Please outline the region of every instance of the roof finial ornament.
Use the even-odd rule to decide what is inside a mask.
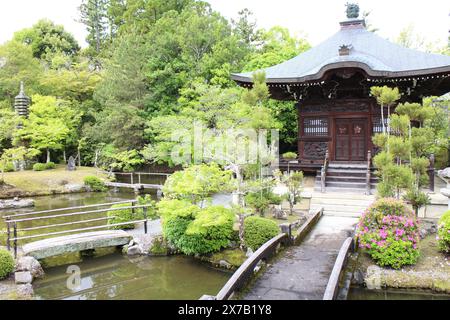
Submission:
[[[346,10],[347,18],[350,19],[356,19],[359,17],[360,9],[358,4],[354,3],[347,3],[346,5],[347,9]]]

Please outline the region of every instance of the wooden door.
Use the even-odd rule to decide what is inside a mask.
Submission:
[[[340,161],[362,161],[366,160],[366,122],[364,119],[338,119],[336,122],[335,145],[335,160]]]

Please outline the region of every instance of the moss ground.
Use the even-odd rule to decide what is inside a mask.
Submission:
[[[29,171],[5,173],[4,180],[7,186],[0,187],[0,198],[7,198],[17,196],[36,196],[56,194],[65,192],[64,186],[69,184],[78,185],[82,185],[83,181],[86,176],[97,176],[103,179],[107,179],[105,175],[97,172],[97,168],[83,167],[79,168],[75,171],[69,172],[64,165],[59,165],[56,169],[52,170],[40,171],[42,172]]]

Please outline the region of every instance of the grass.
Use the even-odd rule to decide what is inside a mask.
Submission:
[[[83,185],[85,176],[97,176],[103,179],[107,179],[105,175],[98,173],[96,168],[86,167],[77,168],[77,171],[67,171],[65,165],[58,165],[56,169],[38,172],[34,171],[29,171],[5,173],[4,180],[7,186],[0,187],[0,198],[5,198],[17,196],[36,196],[63,193],[67,192],[65,188],[66,185]]]

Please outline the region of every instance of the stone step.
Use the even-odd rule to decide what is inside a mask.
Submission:
[[[318,205],[316,206],[325,205],[337,205],[356,206],[361,207],[366,206],[370,206],[374,201],[375,200],[369,197],[365,199],[343,199],[339,197],[340,198],[318,198],[316,197],[311,200],[311,205]]]
[[[365,206],[366,205],[358,205],[360,206],[352,205],[346,205],[326,204],[311,204],[311,210],[319,210],[323,207],[325,212],[347,212],[351,213],[362,214],[366,209],[369,205]]]
[[[372,201],[372,203],[376,199],[375,195],[368,196],[363,194],[357,194],[342,192],[342,189],[340,193],[341,194],[331,193],[327,193],[315,192],[311,194],[312,201],[318,199],[322,199],[337,200],[341,200],[346,199],[353,200]]]
[[[356,188],[365,189],[366,187],[366,183],[364,182],[354,182],[336,181],[327,181],[326,183],[326,187],[337,188]],[[376,184],[372,183],[372,187],[376,186],[374,185]]]
[[[334,193],[340,193],[340,194],[344,193],[348,193],[361,195],[365,195],[366,190],[364,189],[366,188],[355,188],[349,187],[345,188],[337,187],[331,187],[327,186],[325,192]],[[319,187],[315,187],[314,190],[316,192],[321,192],[321,188]],[[372,195],[376,193],[376,188],[372,187],[371,195],[372,193]]]
[[[366,183],[366,177],[343,176],[327,176],[326,181],[329,182],[341,182],[339,181],[347,182],[351,182]],[[376,177],[372,177],[371,180],[372,183],[378,183],[379,179]],[[316,182],[320,182],[321,181],[321,177],[316,176]]]
[[[337,169],[335,168],[344,169],[358,169],[356,170],[363,169],[367,169],[367,164],[352,164],[340,163],[336,163],[332,162],[327,166],[331,169]]]

